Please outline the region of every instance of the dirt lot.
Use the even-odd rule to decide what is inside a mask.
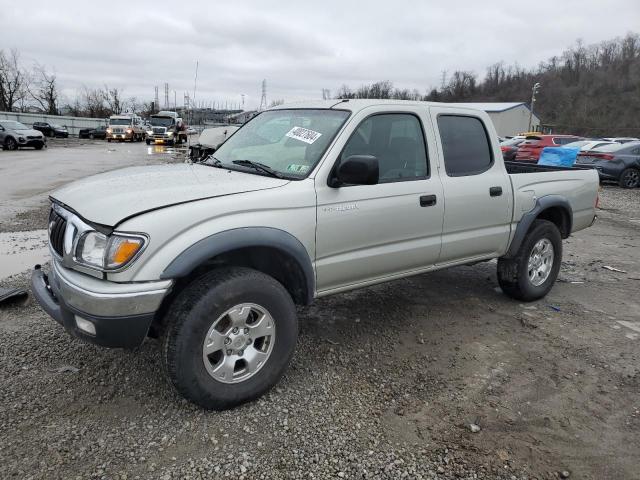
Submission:
[[[326,298],[300,311],[301,335],[291,369],[276,389],[257,402],[223,413],[204,412],[176,396],[163,381],[156,341],[151,340],[135,351],[104,350],[71,338],[36,306],[32,299],[0,308],[0,462],[3,478],[244,478],[531,478],[640,479],[640,219],[640,192],[604,187],[598,224],[566,241],[560,280],[545,300],[525,305],[510,300],[497,289],[494,263],[457,268]],[[58,170],[30,152],[0,152],[0,232],[33,231],[46,227],[46,193],[53,187],[89,173],[119,166],[179,160],[174,154],[150,150],[144,145],[116,145],[113,163],[87,162],[96,155],[110,158],[103,143],[67,146],[64,178],[39,173],[26,189],[15,178],[24,165]],[[26,272],[0,281],[3,286],[27,286]],[[481,427],[477,433],[469,430],[472,423]]]

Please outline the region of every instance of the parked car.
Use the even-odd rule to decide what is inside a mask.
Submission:
[[[16,150],[23,147],[32,147],[39,150],[46,146],[46,139],[42,133],[26,126],[20,122],[7,120],[0,120],[0,144],[4,150]]]
[[[189,146],[189,158],[195,162],[204,160],[210,155],[234,133],[239,129],[239,126],[221,126],[204,129],[199,136],[197,143]]]
[[[609,180],[616,181],[623,188],[635,188],[640,186],[640,141],[621,144],[614,144],[603,146],[594,150],[579,153],[576,163],[580,165],[593,165],[598,171],[599,175],[602,180]]]
[[[106,139],[106,132],[107,126],[99,126],[94,128],[87,128],[79,130],[79,138],[88,138],[92,139],[96,138],[101,139]]]
[[[604,140],[591,140],[587,139],[573,142],[563,145],[563,147],[572,148],[578,148],[582,151],[587,151],[591,150],[607,145],[616,145],[617,143]]]
[[[506,140],[500,143],[500,148],[502,152],[503,158],[506,161],[514,161],[519,145],[525,141],[525,137],[516,136]]]
[[[640,141],[640,139],[633,137],[609,137],[602,139],[605,140],[622,144],[632,142]]]
[[[63,126],[56,124],[50,124],[46,122],[33,122],[33,129],[37,130],[43,133],[46,137],[68,138],[69,134],[67,128]]]
[[[562,146],[575,141],[581,140],[581,137],[566,135],[530,135],[518,146],[518,150],[515,157],[517,161],[528,161],[537,162],[544,147]]]
[[[258,114],[233,134],[205,162],[120,169],[76,182],[51,194],[50,233],[51,271],[35,268],[31,281],[33,294],[44,309],[72,335],[106,347],[135,347],[149,335],[161,335],[161,353],[167,378],[180,394],[204,408],[223,409],[257,398],[276,384],[293,356],[298,332],[296,305],[309,305],[314,299],[420,273],[497,258],[498,283],[506,295],[524,302],[542,298],[551,290],[562,264],[562,239],[593,224],[598,193],[598,174],[592,169],[563,169],[502,161],[493,123],[486,112],[447,104],[369,100],[284,105]]]

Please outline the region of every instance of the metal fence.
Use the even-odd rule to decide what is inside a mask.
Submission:
[[[83,117],[61,116],[33,113],[4,112],[0,112],[0,120],[12,120],[20,122],[30,127],[35,122],[43,122],[66,126],[70,135],[77,135],[79,130],[85,128],[94,128],[103,125],[107,125],[109,119],[104,119]]]

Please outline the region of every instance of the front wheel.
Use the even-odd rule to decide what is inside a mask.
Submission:
[[[515,257],[498,259],[498,283],[505,294],[515,299],[523,301],[533,301],[544,297],[551,289],[558,275],[562,258],[562,238],[557,226],[548,220],[535,220],[520,247]]]
[[[146,141],[146,145],[150,145],[151,143],[150,139],[147,138]]]
[[[5,149],[13,151],[14,150],[18,150],[18,145],[17,141],[13,138],[12,137],[8,137],[5,142]]]
[[[634,168],[626,168],[621,174],[619,179],[619,183],[620,187],[625,188],[637,188],[640,184],[640,171]]]
[[[285,371],[294,352],[298,330],[296,311],[289,293],[278,281],[263,273],[247,268],[224,268],[207,273],[195,280],[177,295],[165,317],[166,326],[162,346],[163,362],[169,382],[185,398],[207,409],[227,409],[259,397],[276,384]]]

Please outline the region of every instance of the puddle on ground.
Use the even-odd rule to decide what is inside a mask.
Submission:
[[[35,230],[33,231],[0,233],[0,280],[8,277],[31,269],[36,264],[41,264],[47,262],[50,257],[46,230]]]
[[[147,147],[147,155],[168,155],[177,160],[184,161],[188,159],[188,146],[184,144],[180,146],[170,146],[159,144],[153,144]]]

